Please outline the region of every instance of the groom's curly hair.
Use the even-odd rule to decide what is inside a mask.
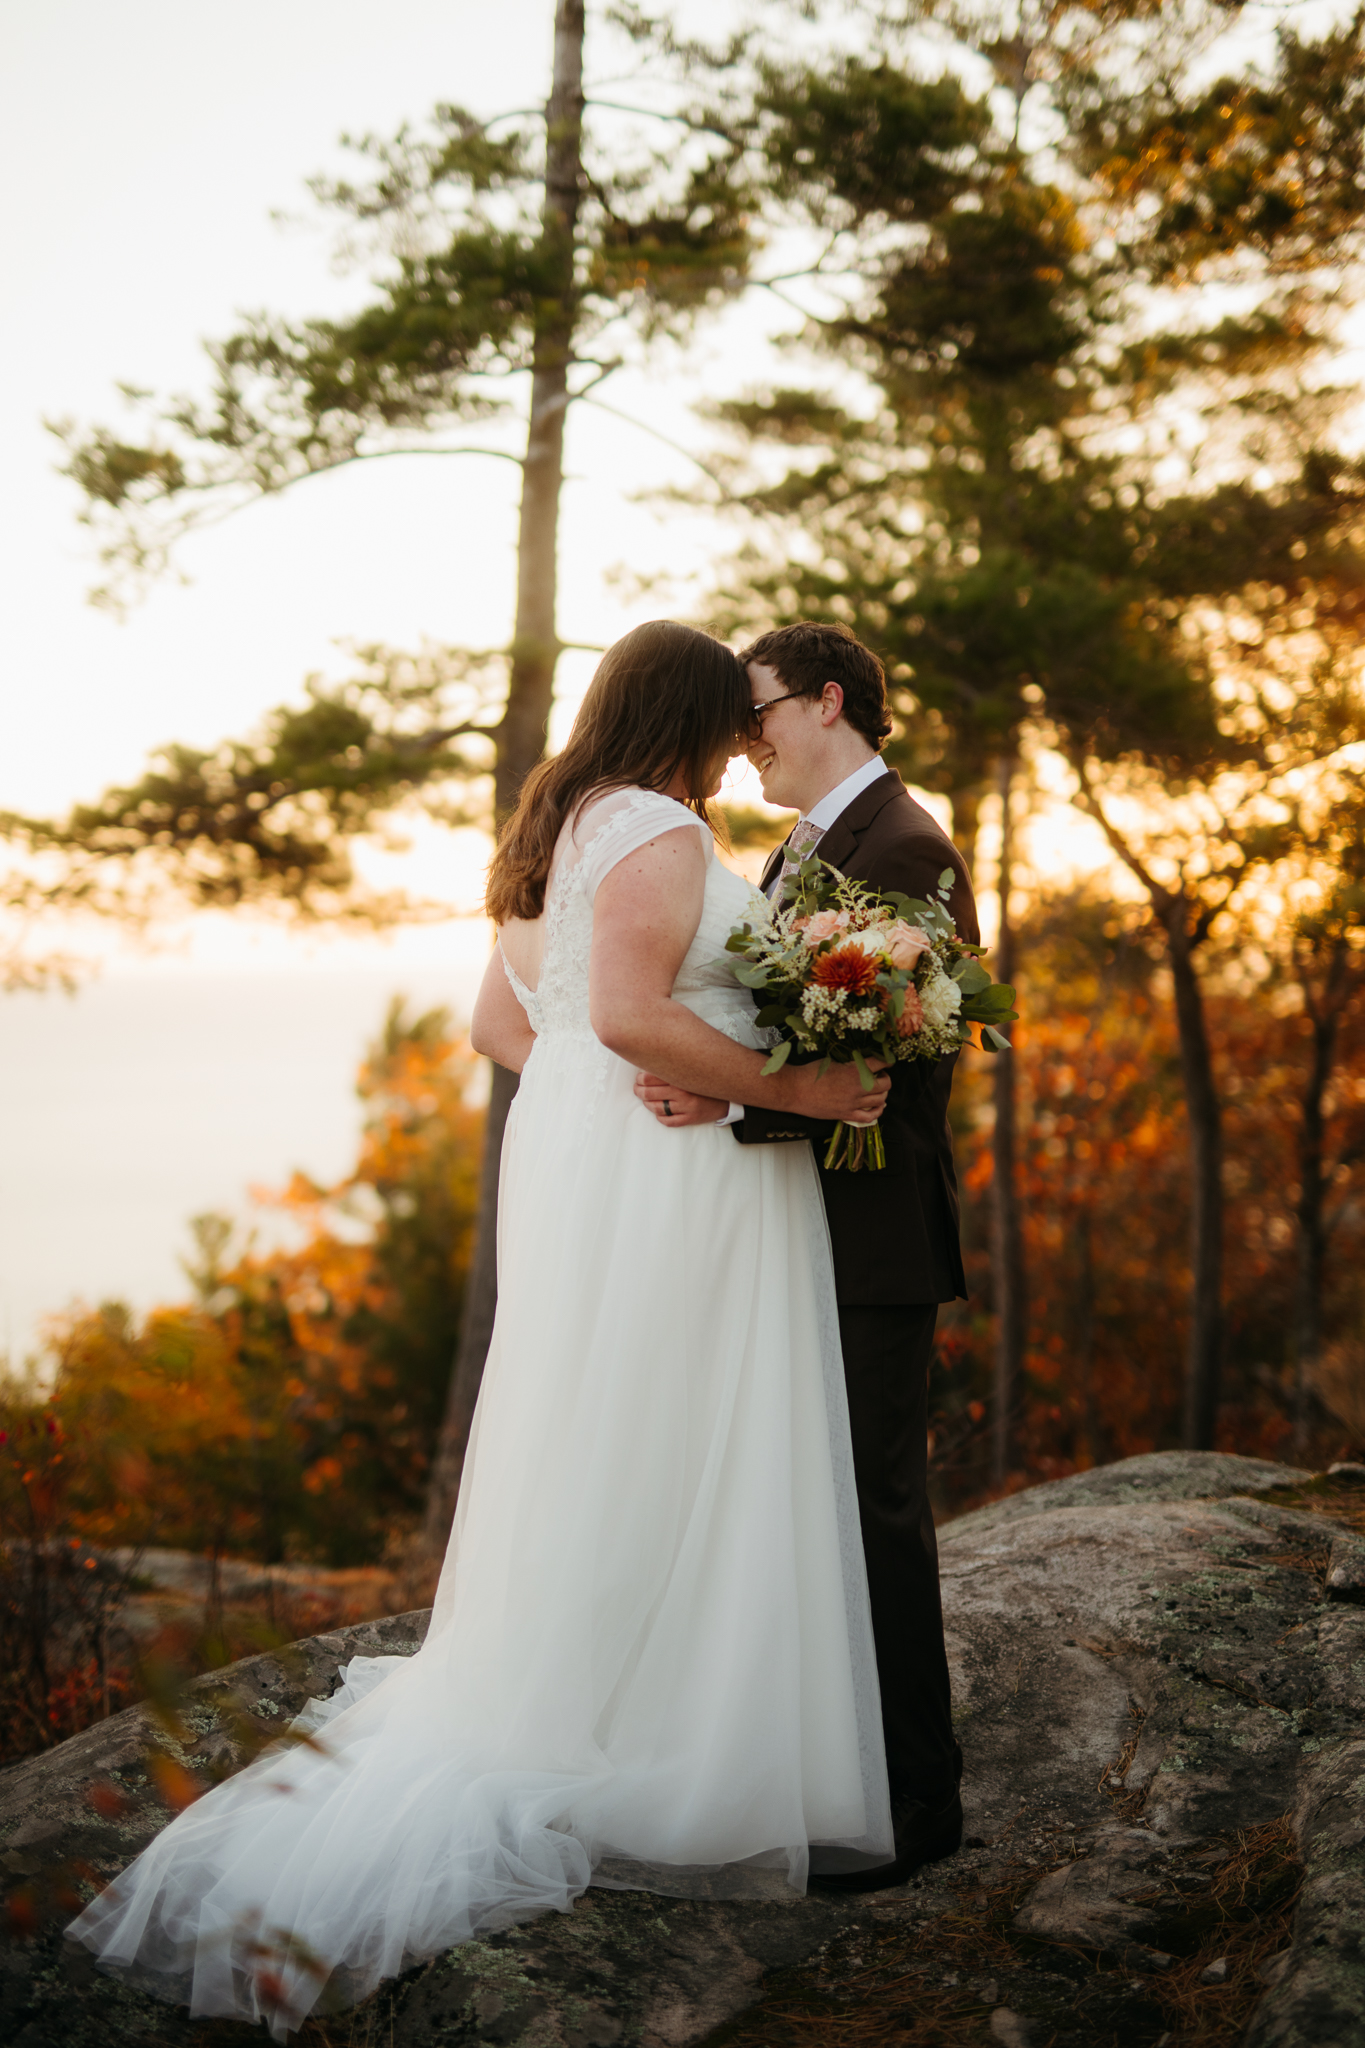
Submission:
[[[801,621],[768,631],[740,652],[738,659],[746,669],[751,662],[771,667],[788,693],[818,697],[830,681],[843,689],[843,717],[878,753],[892,730],[883,664],[844,624]]]

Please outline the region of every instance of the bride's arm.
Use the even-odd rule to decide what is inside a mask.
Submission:
[[[499,949],[495,947],[484,976],[474,1009],[470,1031],[470,1041],[474,1050],[519,1075],[535,1043],[535,1036],[523,1007],[510,986]]]
[[[872,1092],[864,1090],[852,1065],[835,1065],[821,1078],[815,1065],[783,1069],[767,1079],[760,1074],[767,1055],[737,1044],[670,997],[673,983],[701,919],[707,853],[695,827],[686,826],[664,833],[621,860],[603,877],[595,895],[590,980],[591,1022],[600,1041],[631,1064],[702,1096],[825,1119],[874,1116],[889,1086],[882,1078]]]

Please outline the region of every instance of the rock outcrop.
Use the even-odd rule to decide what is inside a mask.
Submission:
[[[355,2041],[615,2048],[617,2042],[685,2048],[761,1999],[769,1975],[863,1937],[931,1948],[962,1896],[1013,1885],[1002,1968],[979,1986],[982,2040],[1178,2041],[1160,2001],[1176,1977],[1230,1996],[1229,1958],[1205,1953],[1217,1930],[1218,1871],[1288,1814],[1305,1872],[1292,1935],[1278,1953],[1253,1958],[1257,1996],[1248,2048],[1303,2048],[1365,2039],[1365,1543],[1352,1529],[1350,1479],[1326,1482],[1260,1461],[1197,1453],[1139,1458],[1013,1496],[941,1530],[944,1597],[966,1769],[967,1847],[908,1887],[858,1898],[711,1902],[593,1891],[573,1911],[456,1951],[385,1989],[355,2021]],[[186,1774],[231,1770],[311,1695],[329,1691],[352,1653],[415,1649],[427,1618],[417,1613],[349,1629],[199,1680],[173,1730],[149,1708],[132,1709],[0,1775],[0,1864],[17,1934],[0,1959],[0,2042],[36,2048],[206,2042],[204,2026],[103,1978],[59,1933],[84,1872],[107,1878],[158,1829]],[[329,2040],[346,2040],[349,2022],[328,2022]]]
[[[1198,1855],[1215,1856],[1240,1835],[1291,1811],[1307,1874],[1292,1947],[1250,2028],[1249,2043],[1275,2044],[1365,2041],[1365,1739],[1365,1609],[1357,1603],[1362,1539],[1322,1513],[1256,1496],[1304,1488],[1308,1476],[1241,1460],[1184,1455],[1134,1460],[1003,1501],[943,1531],[944,1594],[957,1654],[964,1746],[973,1759],[973,1822],[997,1843],[1009,1828],[1028,1827],[1038,1841],[1071,1827],[1080,1853],[1041,1879],[1014,1923],[1023,1935],[1123,1955],[1138,1969],[1163,1970],[1188,1912]]]

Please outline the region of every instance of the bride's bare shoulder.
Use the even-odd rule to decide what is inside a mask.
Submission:
[[[508,918],[498,928],[498,943],[504,957],[515,973],[528,987],[535,988],[544,954],[545,937],[544,928],[544,913],[537,919]]]

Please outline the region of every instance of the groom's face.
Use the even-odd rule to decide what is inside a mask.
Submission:
[[[811,787],[823,783],[822,764],[842,708],[842,694],[837,685],[827,685],[824,695],[792,696],[775,669],[764,663],[749,663],[747,670],[752,708],[762,729],[759,737],[751,737],[746,756],[758,772],[766,801],[786,808],[805,809]]]

